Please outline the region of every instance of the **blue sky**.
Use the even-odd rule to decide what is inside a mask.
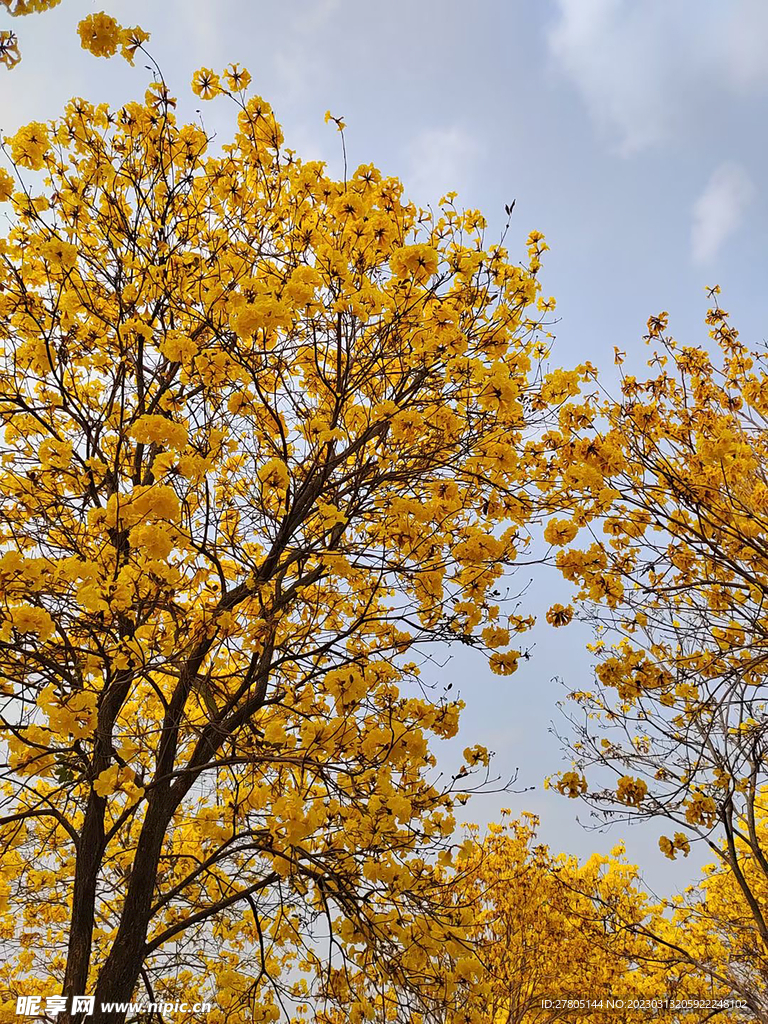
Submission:
[[[688,344],[704,342],[705,285],[721,284],[724,304],[749,344],[767,338],[768,308],[764,258],[768,213],[762,182],[767,150],[762,131],[768,92],[768,5],[762,0],[532,0],[390,0],[385,4],[353,0],[98,0],[63,0],[57,10],[15,21],[25,59],[12,74],[0,74],[0,128],[7,134],[28,120],[54,117],[72,94],[117,104],[142,95],[149,74],[142,65],[96,59],[80,50],[74,26],[84,15],[105,8],[126,25],[139,24],[152,33],[150,47],[187,119],[200,107],[207,127],[227,138],[227,103],[203,104],[188,91],[193,70],[239,61],[253,72],[253,89],[272,102],[289,144],[301,157],[326,159],[333,170],[342,168],[338,134],[322,120],[326,109],[345,117],[350,164],[374,163],[405,181],[407,193],[424,205],[458,189],[460,203],[483,210],[492,236],[502,229],[505,203],[517,200],[508,242],[513,258],[524,255],[524,239],[531,229],[543,230],[550,245],[542,277],[545,292],[558,298],[555,363],[568,366],[590,358],[613,380],[613,345],[629,352],[625,370],[641,372],[648,353],[640,340],[647,316],[668,309],[672,334]],[[542,777],[562,767],[557,739],[547,732],[565,688],[585,686],[590,676],[586,629],[576,625],[555,632],[544,624],[535,630],[535,654],[510,680],[493,677],[463,648],[439,672],[468,701],[460,743],[484,742],[497,752],[497,771],[506,776],[519,767],[519,787],[536,786],[524,794],[486,797],[475,804],[471,817],[487,821],[503,806],[542,814],[542,835],[551,845],[583,855],[626,838],[629,858],[642,861],[647,881],[660,891],[687,884],[700,857],[672,865],[657,850],[659,827],[615,828],[606,835],[586,834],[577,821],[588,814],[579,804],[541,791]],[[557,575],[538,572],[525,603],[538,614],[565,593]],[[517,586],[533,574],[522,569]]]

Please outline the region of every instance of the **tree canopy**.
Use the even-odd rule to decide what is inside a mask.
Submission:
[[[10,224],[0,243],[0,987],[12,1000],[35,987],[68,998],[59,1022],[82,1024],[71,996],[95,994],[94,1024],[154,1019],[119,1002],[210,1002],[209,1021],[427,1024],[547,1024],[574,1019],[564,997],[595,999],[578,1017],[593,1022],[669,1019],[669,1000],[692,1001],[702,1023],[727,1009],[739,1023],[765,1019],[766,1003],[766,621],[766,352],[748,352],[711,289],[710,334],[719,355],[668,338],[666,312],[647,322],[656,376],[644,381],[623,373],[619,400],[602,395],[595,367],[550,368],[549,300],[538,282],[546,241],[534,230],[511,256],[505,232],[492,242],[482,213],[458,208],[452,192],[427,211],[408,201],[402,183],[370,165],[347,169],[343,119],[325,115],[341,134],[343,175],[289,150],[269,102],[251,92],[249,71],[237,65],[195,73],[194,95],[231,102],[236,125],[224,144],[177,116],[177,102],[158,69],[143,98],[116,109],[75,97],[57,120],[27,124],[3,141],[0,192]],[[660,852],[672,859],[706,843],[716,860],[686,892],[665,901],[649,894],[621,848],[583,862],[538,843],[535,815],[459,834],[454,811],[489,773],[489,751],[473,744],[452,778],[440,773],[435,745],[456,735],[463,703],[434,677],[432,653],[452,642],[471,646],[501,678],[516,672],[533,617],[510,588],[515,564],[539,528],[583,615],[595,624],[596,686],[572,693],[571,765],[552,784],[609,816],[662,821]],[[150,36],[99,11],[79,23],[81,45],[96,56],[134,59]],[[0,0],[12,16],[53,8],[59,0]],[[545,619],[559,629],[574,619],[574,605],[554,602]],[[15,34],[0,31],[0,62],[19,63]],[[646,1004],[617,1011],[602,1000],[617,993]]]
[[[401,183],[363,165],[340,181],[288,150],[269,103],[247,92],[248,72],[233,65],[221,76],[199,71],[193,87],[207,99],[223,91],[238,108],[235,137],[215,154],[202,127],[176,122],[174,99],[161,79],[118,111],[75,98],[58,121],[23,126],[7,142],[0,197],[12,206],[11,228],[0,242],[0,418],[5,436],[0,473],[2,764],[3,981],[15,996],[29,977],[104,1001],[129,1000],[137,986],[150,998],[217,998],[212,1020],[267,1020],[298,1013],[330,967],[365,976],[368,989],[349,1019],[362,1019],[380,984],[397,977],[410,1009],[424,993],[465,1002],[476,959],[459,923],[444,912],[442,867],[451,862],[455,785],[438,786],[428,736],[454,736],[461,706],[419,676],[430,643],[461,640],[484,652],[494,673],[510,675],[522,656],[513,639],[531,620],[504,606],[498,583],[526,542],[527,527],[552,500],[536,491],[543,455],[529,433],[588,371],[542,373],[549,346],[539,327],[550,302],[537,303],[543,236],[530,234],[525,263],[511,263],[503,244],[487,245],[482,215],[456,210],[449,195],[433,216],[405,201]],[[84,31],[83,45],[113,52],[124,30],[100,24],[100,42]],[[461,775],[488,764],[485,748],[473,747]]]
[[[607,513],[584,493],[579,512],[569,523],[568,543],[582,529],[592,534],[591,546],[563,547],[556,560],[595,625],[596,689],[571,693],[571,700],[588,714],[575,720],[571,738],[575,769],[561,774],[556,787],[609,812],[620,811],[666,823],[659,847],[667,857],[687,856],[694,840],[708,845],[748,913],[759,941],[753,964],[761,963],[768,947],[768,927],[762,893],[768,873],[764,826],[768,719],[765,706],[768,573],[765,540],[768,369],[765,350],[750,352],[729,322],[715,287],[707,319],[714,348],[683,346],[667,335],[667,313],[649,319],[647,340],[660,348],[649,362],[658,372],[645,382],[626,374],[620,400],[607,399],[571,438],[551,438],[564,449],[593,451],[603,487],[611,487],[616,497]],[[743,990],[761,1007],[752,978]],[[737,989],[744,974],[731,975]]]

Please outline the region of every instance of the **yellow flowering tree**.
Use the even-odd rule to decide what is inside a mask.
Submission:
[[[657,372],[646,381],[624,374],[621,399],[574,409],[571,429],[548,434],[547,442],[582,495],[579,513],[571,519],[581,536],[575,542],[569,535],[555,558],[596,627],[596,688],[570,695],[580,709],[573,721],[573,769],[558,778],[557,788],[573,797],[584,797],[607,812],[656,818],[665,823],[659,846],[666,857],[688,856],[692,841],[708,845],[751,916],[755,940],[768,951],[768,918],[760,890],[768,878],[768,846],[758,822],[767,774],[768,590],[768,353],[749,351],[732,328],[713,288],[708,319],[712,349],[681,346],[667,334],[667,313],[649,319],[646,341],[659,348],[649,363]]]
[[[472,922],[469,932],[483,966],[472,991],[475,1004],[483,1007],[483,1019],[498,1024],[550,1024],[580,1020],[593,1024],[639,1024],[644,1021],[707,1020],[726,1013],[729,1020],[753,1024],[766,1018],[766,957],[756,941],[751,914],[732,872],[712,866],[682,895],[666,901],[645,892],[638,868],[628,863],[621,843],[607,856],[594,854],[581,864],[573,855],[554,854],[537,840],[538,818],[528,813],[510,824],[490,825],[485,836],[472,826],[469,839],[457,857],[451,897]],[[755,891],[762,901],[766,895],[765,878],[754,877]],[[754,872],[754,863],[748,854],[742,858],[744,870]],[[446,1022],[462,1021],[463,1015],[448,1014]]]
[[[366,981],[345,1011],[353,1023],[371,1017],[380,991],[394,983],[408,1013],[466,999],[478,962],[443,895],[453,827],[453,787],[438,787],[428,736],[453,737],[461,708],[420,679],[429,644],[460,640],[482,651],[500,676],[518,667],[514,639],[531,621],[504,607],[497,585],[525,544],[529,522],[555,499],[535,489],[546,460],[533,428],[563,395],[538,365],[546,350],[536,303],[543,238],[532,234],[525,263],[511,263],[503,246],[485,244],[483,217],[443,201],[433,216],[404,201],[401,183],[363,165],[341,183],[287,149],[269,103],[246,92],[248,73],[233,65],[225,73],[198,72],[193,87],[204,98],[227,92],[238,113],[235,137],[215,155],[202,127],[178,123],[164,82],[118,110],[74,99],[59,120],[21,127],[5,146],[14,172],[0,174],[0,199],[11,204],[11,228],[0,242],[0,645],[2,781],[0,816],[0,980],[11,999],[30,989],[96,994],[94,1024],[124,1019],[100,1004],[132,998],[213,1003],[212,1023],[304,1019],[331,971]],[[132,40],[98,14],[81,28],[84,46],[107,55]],[[485,770],[487,752],[473,747],[466,773]]]
[[[639,885],[637,869],[625,862],[621,846],[609,857],[593,856],[581,865],[574,856],[553,853],[537,840],[538,820],[532,814],[510,824],[492,825],[484,838],[476,828],[458,860],[455,899],[472,917],[473,934],[484,969],[475,994],[485,1013],[482,1019],[497,1024],[553,1024],[557,1021],[622,1022],[663,1019],[663,1010],[639,1012],[608,1006],[608,998],[626,1001],[667,992],[655,971],[655,946],[639,929],[652,920],[657,909]]]
[[[481,966],[471,974],[471,1005],[480,1020],[494,1024],[572,1024],[638,1024],[649,1021],[705,1021],[722,1013],[740,1024],[755,1024],[764,1018],[736,997],[729,974],[738,972],[736,955],[745,955],[745,945],[732,951],[730,973],[726,938],[713,929],[717,919],[711,893],[705,913],[699,888],[692,888],[687,897],[666,904],[645,892],[637,867],[628,863],[621,843],[608,856],[594,855],[582,863],[569,854],[555,854],[537,840],[538,818],[526,813],[515,822],[490,825],[484,835],[473,825],[458,853],[445,891],[456,918],[466,921],[466,930]],[[348,981],[341,972],[329,978],[329,988],[336,996],[336,1009],[320,1014],[318,1024],[345,1024],[350,996]],[[429,1018],[441,1024],[461,1024],[472,1017],[465,1008],[448,1005]]]
[[[669,929],[666,936],[670,949],[684,954],[689,967],[699,975],[715,979],[721,986],[746,1002],[749,1009],[749,1019],[764,1020],[768,1011],[768,954],[756,926],[750,900],[754,899],[763,908],[768,902],[768,879],[749,845],[737,838],[736,843],[736,871],[722,858],[704,868],[702,879],[672,902]],[[763,845],[768,841],[768,795],[764,790],[758,798],[755,827]],[[749,822],[740,822],[741,831],[749,833]]]

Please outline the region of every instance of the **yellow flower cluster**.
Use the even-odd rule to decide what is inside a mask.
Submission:
[[[437,272],[439,261],[437,252],[429,246],[424,244],[417,244],[408,246],[395,250],[390,259],[390,266],[395,277],[402,280],[407,279],[412,280],[419,284],[424,284]]]
[[[75,245],[58,238],[53,238],[40,247],[41,254],[52,270],[65,272],[70,271],[75,267],[77,260],[77,249]]]
[[[93,784],[93,790],[100,797],[104,798],[116,793],[123,793],[127,795],[130,802],[137,800],[143,795],[143,788],[137,784],[135,773],[129,768],[113,765],[99,774]]]
[[[78,24],[78,32],[80,36],[82,47],[96,56],[111,57],[117,52],[121,36],[121,28],[115,19],[104,12],[89,15]]]
[[[233,93],[247,90],[252,80],[249,71],[236,63],[232,63],[224,70],[223,74],[226,90],[220,76],[209,68],[201,68],[196,71],[192,80],[192,89],[194,93],[204,100],[210,100],[225,91]]]
[[[617,793],[617,797],[620,802],[630,806],[639,806],[647,796],[648,787],[644,780],[627,776],[623,776],[618,780]]]
[[[157,414],[144,414],[130,427],[130,436],[135,440],[143,444],[153,444],[158,446],[180,451],[186,446],[188,438],[188,430],[186,426],[165,416]]]
[[[48,639],[54,631],[54,623],[47,609],[26,604],[14,606],[10,611],[10,620],[14,628],[20,633],[34,633],[42,640]]]
[[[8,11],[13,16],[21,16],[33,13],[38,13],[53,8],[59,4],[62,0],[0,0],[0,2]]]
[[[13,196],[15,183],[13,177],[4,169],[0,168],[0,202],[6,202]]]
[[[163,527],[155,523],[142,523],[130,529],[130,543],[132,547],[143,549],[151,559],[166,559],[172,550],[174,545],[173,539]]]
[[[717,815],[717,806],[714,799],[700,791],[694,791],[686,802],[685,811],[686,820],[692,825],[703,825],[709,828],[714,822]]]
[[[552,519],[547,525],[544,532],[544,539],[550,544],[560,546],[564,546],[574,539],[579,530],[579,526],[572,520]]]
[[[516,672],[518,668],[521,652],[513,650],[506,652],[496,652],[491,655],[489,661],[489,666],[492,672],[497,675],[507,676]]]
[[[110,58],[115,55],[119,47],[122,55],[129,63],[133,64],[135,53],[151,36],[139,27],[124,28],[111,16],[102,11],[88,16],[79,22],[78,27],[82,47],[96,56]]]
[[[18,44],[18,39],[15,33],[9,30],[0,30],[0,61],[7,69],[11,70],[19,64],[21,60],[21,55]]]
[[[210,69],[206,68],[202,68],[195,72],[192,81],[192,88],[193,92],[204,100],[211,100],[222,91],[220,77]]]
[[[175,521],[181,512],[179,500],[173,488],[166,484],[138,485],[129,493],[115,493],[110,496],[104,509],[92,509],[89,515],[89,523],[94,529],[102,524],[109,529],[129,527],[149,519]]]
[[[10,139],[10,146],[12,161],[18,166],[34,170],[41,170],[45,163],[45,159],[50,150],[50,140],[47,126],[39,122],[31,122],[18,130]]]
[[[690,842],[687,836],[683,833],[679,832],[675,832],[672,839],[665,836],[660,837],[658,845],[662,853],[669,859],[674,860],[678,852],[682,853],[685,858],[690,854]]]
[[[546,621],[551,625],[555,627],[561,627],[566,625],[572,621],[573,617],[573,608],[570,606],[565,606],[559,603],[555,603],[546,611]]]
[[[70,737],[74,740],[82,740],[92,736],[96,726],[96,694],[92,691],[81,690],[63,701],[56,696],[53,685],[49,684],[39,694],[37,703],[46,715],[51,732],[61,737]]]
[[[562,773],[555,785],[557,791],[573,799],[585,794],[587,790],[587,782],[583,775],[573,771]]]

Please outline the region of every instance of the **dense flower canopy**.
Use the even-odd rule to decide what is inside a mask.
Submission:
[[[160,71],[141,101],[116,109],[74,98],[57,121],[27,123],[3,141],[0,195],[10,226],[0,244],[0,989],[12,1000],[30,989],[96,994],[95,1024],[122,1024],[127,1013],[102,1004],[134,998],[212,1002],[211,1021],[425,1024],[529,1024],[572,1019],[542,998],[618,991],[637,999],[743,1000],[733,1019],[755,1022],[766,1015],[766,669],[766,355],[742,346],[712,288],[708,324],[721,356],[667,338],[667,313],[648,320],[657,376],[645,381],[623,374],[621,400],[601,399],[594,366],[550,370],[547,319],[555,304],[538,285],[545,238],[532,231],[522,263],[510,258],[505,236],[492,243],[482,214],[457,208],[453,192],[426,212],[406,200],[402,184],[370,165],[347,169],[344,118],[325,113],[340,135],[343,178],[289,150],[269,102],[250,92],[250,72],[234,64],[194,73],[193,95],[233,103],[235,133],[217,148],[199,124],[182,124]],[[456,641],[473,647],[498,677],[516,674],[532,619],[509,594],[509,574],[540,525],[549,554],[596,625],[597,686],[570,694],[579,711],[570,767],[555,778],[558,791],[619,815],[662,818],[661,853],[672,860],[707,842],[718,860],[701,883],[664,906],[648,896],[620,848],[582,863],[537,844],[534,816],[457,839],[454,813],[489,770],[490,752],[473,742],[452,779],[439,775],[434,741],[456,736],[463,701],[450,696],[429,652]],[[96,57],[134,59],[150,36],[99,11],[79,22],[80,44]],[[587,1021],[667,1019],[668,1007],[615,1014],[597,1000],[579,1013]],[[0,0],[11,17],[53,9],[59,0]],[[0,61],[11,69],[21,59],[14,32],[0,30]],[[574,619],[574,604],[552,603],[545,620],[559,630]],[[69,1009],[58,1020],[83,1024]]]
[[[497,585],[527,542],[527,527],[559,497],[537,492],[546,459],[532,430],[590,370],[543,372],[548,343],[538,326],[552,303],[538,299],[543,236],[530,235],[526,264],[512,264],[502,244],[486,246],[481,214],[456,210],[449,195],[433,216],[404,201],[401,183],[366,164],[340,182],[288,150],[269,103],[243,91],[249,74],[233,64],[222,76],[200,71],[194,89],[227,92],[238,108],[236,137],[216,155],[200,126],[176,123],[174,100],[161,80],[119,111],[73,99],[60,121],[23,126],[6,143],[13,170],[0,180],[13,225],[0,247],[0,414],[5,442],[0,479],[0,665],[5,695],[2,724],[5,745],[2,870],[25,909],[19,921],[5,905],[3,978],[13,993],[26,972],[102,999],[129,998],[138,981],[169,997],[217,993],[214,1019],[271,1019],[284,999],[299,1007],[323,969],[317,939],[329,933],[351,973],[401,979],[402,989],[466,1001],[474,956],[440,896],[454,825],[452,787],[436,788],[427,736],[454,736],[462,702],[448,700],[420,680],[423,645],[460,639],[482,651],[500,676],[515,672],[521,652],[513,643],[532,621],[503,605]],[[81,25],[83,44],[107,56],[124,31],[98,14]],[[483,770],[489,756],[477,746],[465,771]]]

